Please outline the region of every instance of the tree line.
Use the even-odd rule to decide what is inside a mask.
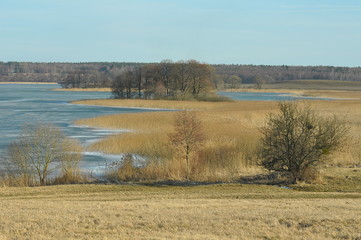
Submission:
[[[232,76],[236,76],[242,79],[242,82],[248,84],[257,84],[260,80],[266,83],[270,83],[294,80],[306,79],[319,80],[328,80],[351,81],[361,81],[361,67],[356,67],[352,68],[346,67],[322,66],[289,66],[285,65],[279,66],[257,65],[238,65],[234,64],[230,65],[221,64],[217,65],[214,65],[217,74],[217,78],[224,81],[230,85],[232,82]]]
[[[101,62],[85,63],[43,63],[21,62],[0,62],[0,82],[55,82],[64,84],[68,81],[68,85],[63,85],[63,87],[98,87],[102,86],[106,87],[111,85],[109,81],[104,81],[105,77],[110,79],[114,78],[118,71],[123,68],[129,66],[134,66],[139,65],[139,63],[127,62],[111,62],[105,63]]]
[[[93,87],[110,87],[113,80],[128,68],[147,67],[152,68],[153,63],[115,62],[100,62],[78,63],[43,63],[21,62],[0,62],[0,81],[13,82],[19,81],[36,82],[55,82],[62,83],[64,87],[80,87],[84,88]],[[213,80],[214,86],[220,87],[231,87],[237,86],[241,83],[251,84],[255,84],[260,81],[264,83],[269,83],[303,79],[353,81],[361,81],[361,67],[354,67],[316,66],[289,66],[285,65],[279,66],[257,65],[218,64],[216,65],[211,65],[214,69],[215,76]]]

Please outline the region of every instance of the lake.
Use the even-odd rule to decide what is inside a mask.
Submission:
[[[310,97],[306,96],[295,95],[288,93],[277,93],[257,92],[218,92],[219,95],[228,97],[234,100],[243,101],[277,101],[298,100],[303,99],[314,100],[332,100],[332,98],[331,98]]]
[[[119,108],[95,106],[89,106],[70,104],[70,101],[85,99],[106,99],[111,97],[110,92],[78,92],[50,91],[48,89],[59,88],[59,85],[49,84],[0,84],[0,156],[4,156],[8,145],[19,137],[22,128],[25,124],[32,123],[51,123],[59,127],[69,137],[79,140],[82,145],[86,146],[107,136],[116,132],[122,132],[122,130],[117,131],[111,130],[72,125],[75,120],[105,115],[124,113],[132,113],[148,111],[152,110],[129,108]],[[84,152],[84,158],[80,164],[81,168],[94,170],[97,169],[107,161],[119,160],[120,155],[108,155],[96,152]]]

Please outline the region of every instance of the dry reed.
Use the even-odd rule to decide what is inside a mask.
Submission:
[[[264,124],[268,114],[277,110],[277,102],[234,102],[220,103],[186,102],[157,100],[152,101],[134,100],[97,100],[88,104],[101,104],[115,106],[136,106],[162,108],[160,107],[182,109],[188,104],[188,109],[196,109],[197,114],[202,120],[204,130],[207,136],[204,146],[193,158],[194,167],[192,179],[201,181],[214,180],[228,180],[244,174],[255,168],[256,158],[254,154],[260,134],[259,130]],[[123,114],[99,117],[91,119],[79,120],[77,124],[111,128],[130,129],[134,132],[114,135],[89,147],[93,150],[111,153],[136,153],[151,159],[163,160],[162,164],[158,162],[156,166],[159,175],[168,179],[182,179],[184,175],[181,160],[176,159],[167,136],[173,129],[174,112],[148,112],[133,114]],[[336,115],[345,118],[351,129],[350,141],[345,149],[333,155],[328,165],[346,166],[360,164],[360,150],[358,145],[361,129],[361,101],[355,100],[335,101],[303,101],[322,115],[329,116]],[[149,169],[145,170],[154,178],[155,165],[149,165]]]

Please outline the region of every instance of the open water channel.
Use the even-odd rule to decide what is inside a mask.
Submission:
[[[118,132],[122,132],[127,130],[112,130],[92,128],[85,126],[79,126],[72,124],[75,120],[105,115],[124,113],[132,113],[150,111],[156,110],[131,108],[121,108],[94,106],[77,105],[68,103],[71,101],[86,99],[106,99],[111,97],[111,94],[107,92],[77,92],[49,91],[49,89],[58,88],[61,86],[54,84],[0,84],[0,158],[6,155],[6,150],[9,144],[18,138],[24,125],[31,123],[50,123],[55,125],[60,128],[68,137],[78,139],[83,146],[89,145],[111,134]],[[95,152],[84,152],[83,159],[80,164],[80,168],[94,171],[99,170],[107,162],[121,159],[119,155],[112,155]],[[266,93],[219,93],[222,95],[230,97],[236,100],[262,100],[266,101],[277,100],[288,100],[296,98],[286,94]]]

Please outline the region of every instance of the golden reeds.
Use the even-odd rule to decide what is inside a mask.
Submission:
[[[246,173],[249,168],[255,168],[256,158],[254,154],[260,134],[259,129],[263,126],[268,115],[277,110],[277,102],[262,102],[258,101],[217,103],[156,100],[95,100],[95,101],[81,101],[88,104],[114,106],[166,108],[181,109],[185,108],[194,110],[203,122],[203,128],[207,138],[202,149],[193,158],[193,163],[199,167],[194,169],[193,180],[211,180],[217,175],[217,179],[222,179],[221,174],[225,180]],[[150,159],[163,160],[162,164],[157,162],[158,173],[167,178],[180,178],[184,175],[181,161],[177,160],[169,141],[168,133],[173,132],[174,112],[147,112],[146,113],[124,114],[105,116],[77,121],[76,124],[115,129],[128,129],[132,132],[113,135],[90,146],[91,150],[109,153],[129,153],[138,154]],[[330,163],[336,165],[344,166],[360,162],[360,149],[358,145],[361,129],[361,101],[354,100],[340,101],[303,101],[324,116],[337,115],[344,118],[352,129],[349,143],[346,150],[336,153]],[[154,172],[153,164],[147,171]],[[163,174],[158,170],[163,168]]]

